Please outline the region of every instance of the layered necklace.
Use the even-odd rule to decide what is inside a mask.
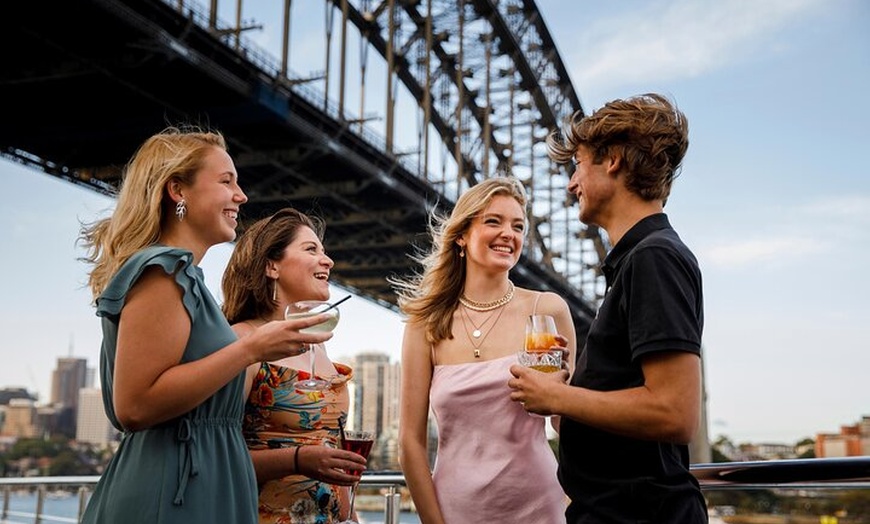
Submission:
[[[515,289],[512,282],[508,280],[509,288],[505,295],[499,299],[491,302],[478,302],[468,299],[463,295],[459,299],[462,306],[461,317],[466,334],[473,347],[473,354],[475,358],[480,358],[480,348],[489,334],[496,325],[505,309],[505,307],[513,298]],[[493,311],[478,326],[469,314],[468,310],[480,312],[486,312]],[[494,316],[495,320],[485,332],[483,329]],[[470,331],[467,324],[470,323],[474,329]]]
[[[513,282],[508,279],[508,290],[504,296],[494,301],[488,302],[479,302],[469,299],[463,295],[459,297],[459,302],[467,308],[479,312],[487,312],[502,307],[511,301],[514,295],[515,288]]]

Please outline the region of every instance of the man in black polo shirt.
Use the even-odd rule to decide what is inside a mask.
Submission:
[[[569,386],[558,380],[559,374],[545,374],[513,365],[510,396],[534,413],[560,416],[559,479],[571,502],[566,512],[568,524],[640,523],[691,524],[708,522],[706,504],[695,477],[689,472],[688,444],[700,424],[701,394],[701,342],[703,315],[701,274],[694,256],[671,227],[663,208],[688,146],[688,126],[685,116],[664,96],[651,94],[610,102],[590,116],[576,115],[565,129],[548,138],[550,157],[559,162],[573,161],[575,169],[567,190],[579,200],[581,222],[604,228],[613,247],[602,264],[607,290],[597,315],[590,328],[583,351],[579,353]]]

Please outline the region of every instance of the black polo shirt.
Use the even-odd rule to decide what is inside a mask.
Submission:
[[[644,218],[629,230],[605,258],[602,268],[606,279],[607,292],[588,333],[584,350],[578,354],[571,385],[602,391],[620,390],[640,386],[645,382],[640,362],[644,355],[662,351],[685,351],[700,355],[703,320],[702,280],[696,259],[671,226],[665,214],[661,213]],[[560,432],[560,455],[559,478],[572,503],[567,512],[569,523],[592,522],[706,522],[706,511],[697,481],[689,472],[688,446],[669,443],[640,440],[603,431],[563,417]]]

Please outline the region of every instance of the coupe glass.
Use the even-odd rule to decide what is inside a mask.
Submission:
[[[297,319],[310,317],[325,313],[331,316],[325,321],[299,331],[302,333],[312,333],[331,332],[336,326],[340,317],[339,309],[326,301],[300,301],[287,306],[285,313],[285,319]],[[310,378],[295,382],[294,387],[299,390],[306,391],[322,391],[330,385],[328,381],[317,378],[315,368],[316,357],[314,347],[308,350],[310,361]]]

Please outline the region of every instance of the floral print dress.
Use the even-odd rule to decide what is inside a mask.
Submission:
[[[302,392],[292,387],[296,381],[309,378],[310,373],[264,362],[256,375],[245,408],[243,431],[248,448],[253,450],[304,445],[323,445],[339,448],[340,425],[346,421],[349,404],[347,383],[352,377],[352,369],[346,365],[334,364],[339,375],[327,378],[332,383],[326,391]],[[259,524],[327,524],[342,521],[341,516],[347,513],[347,488],[329,484],[296,474],[279,479],[267,481],[259,486]]]

